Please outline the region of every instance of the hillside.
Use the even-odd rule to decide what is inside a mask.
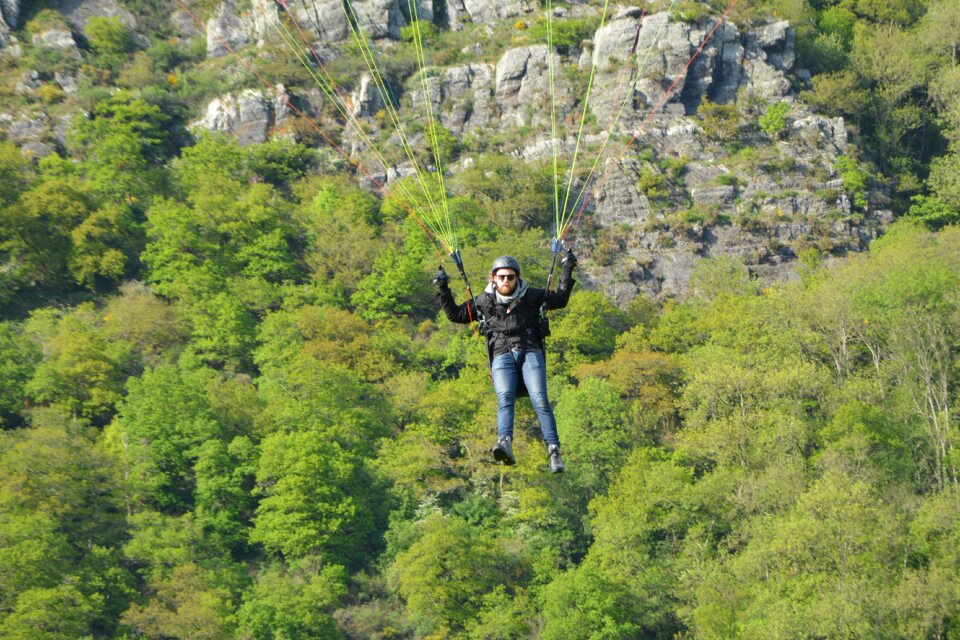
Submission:
[[[555,89],[560,161],[570,163],[577,146],[579,115],[585,101],[592,119],[582,137],[581,167],[601,159],[585,206],[590,228],[581,241],[592,281],[624,304],[638,293],[673,295],[684,292],[695,258],[734,254],[766,279],[789,277],[799,253],[811,246],[835,255],[862,250],[892,218],[888,186],[882,180],[871,184],[843,118],[818,115],[796,95],[811,76],[797,61],[794,29],[780,20],[757,26],[718,25],[708,6],[676,17],[633,9],[607,9],[585,5],[556,10],[558,24],[565,25],[557,52]],[[387,165],[377,162],[350,128],[333,116],[330,101],[292,57],[292,43],[281,40],[283,9],[274,3],[196,9],[208,19],[178,8],[156,29],[117,3],[62,5],[62,24],[34,25],[27,56],[58,57],[58,63],[20,74],[15,92],[32,104],[5,115],[12,140],[39,157],[67,147],[66,123],[97,97],[92,66],[105,61],[80,36],[92,16],[113,16],[129,29],[130,47],[143,49],[127,63],[117,60],[115,82],[157,94],[157,84],[191,84],[189,89],[166,86],[163,100],[179,103],[180,126],[228,133],[245,145],[282,137],[327,146],[291,106],[298,109],[353,151],[359,163],[381,183],[413,173],[408,161],[387,151]],[[436,19],[448,28],[426,44],[430,60],[453,60],[454,64],[428,65],[430,102],[456,143],[446,168],[455,175],[482,154],[498,154],[548,164],[555,147],[550,138],[551,106],[543,20],[532,5],[445,6]],[[383,100],[349,40],[350,28],[337,3],[296,5],[291,15],[302,35],[323,51],[354,111],[388,150],[401,144],[383,117]],[[399,41],[407,17],[399,3],[359,4],[359,11],[399,101],[405,132],[422,145],[425,108],[408,42]],[[260,59],[260,83],[244,57]],[[684,67],[703,42],[707,45],[685,72]],[[759,123],[772,107],[777,122]]]
[[[0,640],[103,640],[809,638],[960,638],[960,462],[956,406],[960,393],[960,6],[952,0],[778,0],[607,6],[600,3],[321,1],[0,0],[0,599]],[[494,258],[510,252],[533,287],[547,282],[556,234],[580,257],[569,304],[551,312],[545,362],[567,472],[551,475],[537,417],[527,399],[517,401],[514,467],[493,461],[498,410],[483,337],[441,314],[432,280],[442,263],[458,303],[467,293],[450,255],[455,248],[477,293]]]

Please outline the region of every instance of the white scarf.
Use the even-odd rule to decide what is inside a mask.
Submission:
[[[506,296],[500,294],[494,282],[489,282],[486,289],[486,292],[495,294],[497,302],[504,305],[509,305],[508,314],[525,294],[528,288],[528,284],[525,280],[520,279],[512,295]]]

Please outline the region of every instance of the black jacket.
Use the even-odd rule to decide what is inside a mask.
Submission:
[[[543,349],[544,336],[541,327],[540,309],[545,301],[547,310],[563,309],[568,302],[575,280],[565,274],[561,278],[557,291],[549,292],[544,289],[529,287],[523,297],[508,314],[507,305],[497,303],[496,294],[486,291],[460,305],[456,304],[452,293],[448,287],[442,287],[438,294],[443,309],[449,321],[465,324],[479,319],[478,308],[487,324],[485,328],[489,359],[517,348],[528,350]]]

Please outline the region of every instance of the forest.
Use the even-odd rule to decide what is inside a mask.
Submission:
[[[0,105],[34,101],[54,109],[80,106],[61,152],[37,159],[0,140],[0,640],[695,639],[960,638],[960,41],[960,4],[952,0],[768,0],[739,6],[739,21],[791,20],[801,62],[811,73],[801,98],[825,114],[845,116],[858,149],[860,189],[886,191],[898,217],[865,252],[801,251],[789,281],[763,281],[735,256],[698,259],[685,296],[635,299],[619,307],[602,289],[578,283],[566,309],[552,313],[547,350],[549,388],[563,444],[566,474],[550,475],[535,415],[526,399],[517,404],[516,467],[497,466],[491,457],[497,410],[482,336],[443,317],[430,279],[440,263],[451,264],[395,195],[371,191],[343,159],[309,135],[244,146],[228,135],[192,133],[187,125],[216,83],[239,82],[170,35],[161,2],[129,0],[124,4],[152,25],[152,45],[146,48],[114,19],[91,19],[78,60],[54,59],[28,44],[18,59],[0,54]],[[446,181],[466,269],[478,286],[495,256],[514,254],[534,287],[545,283],[550,266],[552,169],[469,139],[450,142],[446,154],[474,159]],[[83,69],[84,83],[75,97],[48,90],[24,98],[7,81],[30,68],[53,74],[65,65]],[[61,20],[49,5],[26,4],[23,34]],[[718,15],[726,5],[682,3],[690,21]],[[589,243],[573,246],[590,268]],[[467,291],[452,279],[458,302]]]

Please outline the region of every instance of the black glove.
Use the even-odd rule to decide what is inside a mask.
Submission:
[[[578,261],[576,257],[572,251],[573,250],[569,248],[567,252],[560,262],[563,267],[564,276],[565,275],[569,277],[572,274],[573,268],[577,265]]]
[[[448,276],[442,266],[441,266],[432,281],[437,288],[441,290],[448,288],[448,284],[449,280]]]

